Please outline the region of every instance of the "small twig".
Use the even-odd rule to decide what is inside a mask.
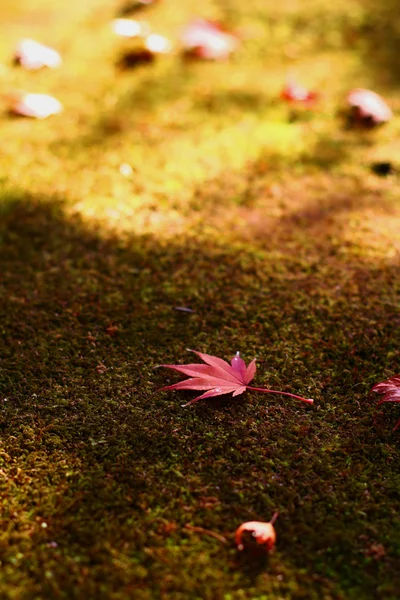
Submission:
[[[228,543],[226,539],[226,538],[219,534],[210,530],[188,524],[187,525],[186,523],[185,528],[191,531],[204,534],[213,537],[219,541],[225,544],[227,544]]]

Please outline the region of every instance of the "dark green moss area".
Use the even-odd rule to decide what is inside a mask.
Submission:
[[[395,598],[400,562],[398,505],[399,495],[398,440],[391,430],[396,414],[389,409],[374,422],[374,403],[368,395],[371,384],[395,369],[398,354],[397,269],[382,264],[373,267],[342,259],[313,261],[314,245],[275,264],[258,251],[240,251],[226,244],[174,240],[163,244],[144,238],[117,239],[99,235],[77,218],[66,219],[56,201],[18,200],[3,220],[1,312],[2,460],[3,532],[2,580],[13,588],[8,597],[79,597],[103,594],[109,598],[139,597],[259,598],[266,597],[303,598]],[[187,345],[227,357],[239,348],[246,358],[259,357],[257,384],[298,392],[316,399],[312,408],[279,397],[250,394],[243,398],[204,402],[187,409],[180,408],[188,394],[155,392],[173,377],[155,366],[163,362],[188,361]],[[234,529],[244,520],[266,520],[279,509],[277,549],[265,565],[242,560],[234,548],[184,529],[186,523],[222,532],[231,542]],[[197,312],[188,315],[173,309],[179,302]],[[331,242],[325,246],[328,255],[335,254]]]
[[[93,0],[85,4],[72,2],[46,13],[21,2],[0,11],[10,21],[9,38],[0,41],[1,60],[6,61],[12,36],[20,35],[27,21],[37,37],[54,24],[54,36],[63,35],[67,59],[60,73],[27,75],[4,70],[6,84],[34,85],[63,94],[66,114],[42,123],[1,118],[4,140],[0,193],[0,484],[1,495],[0,600],[82,599],[139,600],[398,600],[400,585],[400,432],[393,432],[400,407],[387,404],[377,411],[371,386],[399,372],[400,320],[399,238],[400,218],[397,170],[382,179],[369,169],[374,160],[397,162],[399,118],[378,132],[347,132],[336,110],[342,92],[355,84],[384,86],[395,109],[400,103],[392,62],[396,46],[396,7],[355,0],[333,5],[306,0],[302,9],[293,1],[278,7],[266,0],[204,3],[204,15],[243,28],[243,52],[224,65],[183,65],[175,56],[132,74],[116,74],[111,60],[118,55],[106,31],[115,6]],[[282,396],[256,393],[205,401],[183,409],[192,392],[158,392],[161,387],[179,380],[178,374],[157,366],[194,360],[187,347],[229,359],[239,350],[246,363],[257,356],[256,386],[292,392],[316,400],[312,407]],[[237,552],[233,542],[234,530],[245,520],[267,521],[278,510],[276,549],[266,557]],[[322,84],[327,99],[316,112],[293,111],[276,100],[289,67],[311,84]],[[200,9],[195,2],[165,1],[151,13],[172,37],[179,23]],[[223,534],[228,544],[187,528],[186,524]],[[374,40],[381,40],[375,63],[367,67]],[[125,162],[133,168],[129,178],[119,172]],[[266,54],[265,33],[272,42]]]

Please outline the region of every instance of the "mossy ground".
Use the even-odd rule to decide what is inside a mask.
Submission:
[[[65,105],[65,113],[41,123],[1,116],[0,250],[1,410],[0,472],[1,492],[1,552],[0,597],[9,600],[105,598],[109,599],[304,600],[398,599],[400,586],[400,478],[399,433],[391,432],[400,412],[390,404],[376,414],[376,398],[368,394],[372,385],[399,371],[400,216],[398,177],[379,178],[369,170],[373,160],[390,160],[399,167],[400,117],[381,130],[364,133],[346,130],[336,111],[347,88],[369,86],[387,95],[394,109],[400,108],[397,2],[294,0],[209,1],[201,3],[202,16],[223,19],[243,33],[243,50],[228,64],[184,64],[176,55],[125,74],[115,68],[121,45],[111,36],[109,23],[119,4],[105,1],[18,0],[0,9],[5,28],[0,41],[2,91],[15,87],[55,94]],[[156,391],[179,378],[155,365],[191,361],[187,347],[228,358],[239,349],[245,359],[259,358],[255,385],[292,391],[316,399],[312,408],[283,397],[249,393],[242,398],[203,402],[183,410],[186,394]],[[9,56],[19,37],[34,37],[60,49],[66,61],[58,72],[26,73],[9,66]],[[276,550],[266,560],[242,556],[234,549],[232,533],[243,520],[268,520],[278,510]],[[317,111],[295,115],[276,99],[288,72],[324,93]],[[166,0],[145,16],[161,33],[172,36],[199,8],[196,1]],[[228,537],[229,545],[185,528],[186,524],[213,530]],[[123,162],[132,166],[131,177],[120,174]],[[192,315],[175,310],[176,305],[192,308]]]

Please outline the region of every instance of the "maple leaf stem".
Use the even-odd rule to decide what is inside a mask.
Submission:
[[[274,524],[277,519],[279,515],[279,512],[275,512],[269,522],[270,524]]]
[[[247,391],[248,390],[257,391],[265,393],[268,393],[279,394],[291,397],[302,401],[309,404],[313,404],[314,400],[312,399],[306,398],[287,392],[280,391],[268,389],[252,387],[250,386],[246,386]]]

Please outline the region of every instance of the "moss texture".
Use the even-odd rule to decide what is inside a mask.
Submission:
[[[2,148],[0,191],[0,429],[1,541],[0,597],[8,600],[105,598],[231,600],[397,600],[400,586],[399,435],[391,431],[400,413],[395,405],[376,412],[376,399],[368,393],[373,384],[399,372],[400,216],[397,174],[381,179],[369,169],[374,160],[390,160],[397,166],[399,117],[383,129],[364,133],[346,130],[337,111],[349,86],[370,86],[387,95],[395,110],[400,104],[394,61],[399,20],[395,3],[348,0],[329,6],[322,0],[204,2],[202,16],[221,19],[242,32],[244,48],[227,64],[184,64],[176,54],[125,74],[114,67],[122,47],[109,30],[118,5],[99,0],[62,2],[40,0],[0,8],[8,29],[0,41],[3,85],[56,94],[66,112],[43,123],[1,116]],[[191,361],[188,347],[229,358],[239,349],[246,361],[258,357],[255,385],[286,390],[316,399],[312,408],[285,398],[255,394],[181,407],[191,394],[156,391],[179,377],[156,365]],[[55,45],[65,56],[64,68],[56,72],[25,73],[8,65],[13,43],[27,36]],[[267,557],[242,556],[233,546],[233,531],[245,520],[268,520],[278,510],[276,550]],[[145,15],[159,33],[171,36],[199,9],[195,1],[166,0]],[[324,93],[317,110],[294,112],[276,99],[288,72]],[[228,544],[184,527],[187,523],[226,535]],[[133,172],[121,174],[120,164],[129,164]],[[178,312],[177,305],[191,308],[193,313]]]

